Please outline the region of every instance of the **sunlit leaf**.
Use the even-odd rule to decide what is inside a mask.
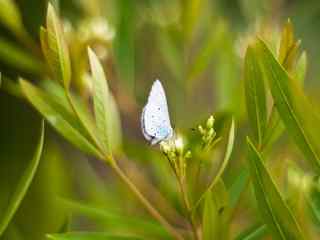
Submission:
[[[254,50],[249,46],[247,50],[245,58],[244,75],[245,90],[246,96],[246,101],[248,116],[248,120],[254,134],[254,139],[257,143],[257,144],[261,145],[263,140],[267,125],[267,113],[266,96],[266,92],[263,78],[262,73],[258,65],[257,59],[254,53]]]
[[[258,206],[258,209],[261,215],[262,219],[267,225],[275,239],[288,239],[292,240],[297,239],[297,240],[306,239],[296,219],[289,208],[285,201],[282,197],[274,182],[264,164],[263,159],[261,155],[249,139],[247,139],[248,151],[248,157],[250,168],[251,175],[254,188],[254,191]]]
[[[92,76],[94,92],[94,98],[93,96],[94,104],[94,109],[97,128],[99,136],[99,140],[102,142],[105,153],[109,153],[110,149],[109,145],[110,145],[108,137],[109,132],[108,125],[108,115],[112,114],[110,107],[110,97],[107,82],[102,65],[100,63],[95,53],[88,47],[88,53]]]
[[[9,29],[15,34],[19,36],[20,34],[20,36],[25,34],[25,30],[23,25],[21,16],[18,8],[14,0],[1,0],[0,3],[0,21]]]
[[[24,80],[20,80],[20,84],[25,95],[30,102],[59,133],[80,149],[85,152],[101,158],[101,154],[93,144],[88,140],[88,136],[85,135],[86,132],[73,114],[69,110],[54,99],[36,87]]]
[[[255,46],[256,52],[264,75],[269,84],[274,101],[280,116],[288,132],[308,160],[319,170],[320,168],[320,146],[319,142],[320,130],[314,123],[319,122],[319,117],[304,94],[302,89],[297,82],[290,78],[285,70],[281,66],[262,40],[258,40]]]
[[[296,79],[300,84],[304,83],[306,76],[308,62],[307,55],[305,51],[303,51],[297,62],[296,66],[296,70],[294,72],[294,76],[293,74],[294,79]]]
[[[46,27],[46,30],[42,29],[41,30],[40,34],[43,52],[50,68],[56,79],[62,82],[62,83],[67,89],[70,83],[71,77],[71,70],[69,54],[67,45],[65,41],[60,21],[57,16],[53,7],[50,3],[48,7]]]

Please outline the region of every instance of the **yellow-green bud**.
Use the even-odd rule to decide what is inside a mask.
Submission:
[[[208,119],[206,125],[208,129],[212,129],[214,125],[214,117],[211,115]]]
[[[184,158],[185,156],[186,160],[187,158],[191,158],[192,156],[192,154],[190,150],[188,150],[185,154]]]
[[[205,134],[205,131],[201,125],[199,125],[198,128],[199,132],[203,135]]]

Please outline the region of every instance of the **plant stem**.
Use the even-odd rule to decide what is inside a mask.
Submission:
[[[198,234],[196,224],[194,220],[193,221],[192,211],[188,196],[187,195],[186,189],[185,187],[185,183],[183,179],[178,178],[178,180],[182,197],[185,207],[187,211],[188,217],[189,222],[193,232],[195,240],[199,240],[200,238]]]
[[[155,209],[152,205],[143,195],[132,182],[126,175],[118,165],[116,161],[113,159],[109,159],[108,157],[107,161],[111,163],[112,168],[114,169],[117,174],[124,182],[130,189],[145,207],[153,217],[161,223],[164,227],[175,239],[180,240],[184,240],[184,239],[180,233],[168,223],[166,219],[159,213],[157,209]]]

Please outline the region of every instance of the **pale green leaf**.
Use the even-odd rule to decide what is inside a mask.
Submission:
[[[44,54],[51,70],[55,77],[68,89],[70,83],[71,77],[71,72],[70,59],[67,45],[64,36],[62,28],[60,21],[57,16],[53,7],[50,3],[48,7],[46,27],[47,27],[46,31],[41,30],[41,40]]]
[[[284,200],[279,191],[263,162],[263,158],[249,139],[247,139],[248,151],[248,159],[250,167],[250,171],[253,184],[254,188],[254,191],[258,206],[258,209],[261,215],[262,220],[266,223],[272,234],[274,239],[278,239],[282,240],[286,239],[295,240],[295,239],[300,240],[305,239],[304,235],[295,217]]]
[[[67,108],[62,105],[49,95],[48,95],[36,87],[24,80],[20,80],[20,83],[22,90],[29,101],[59,133],[76,146],[83,151],[98,157],[102,158],[101,154],[96,148],[89,140],[85,130],[81,125],[78,120]]]
[[[22,19],[18,8],[14,0],[1,0],[0,3],[0,21],[9,29],[14,33],[17,35],[21,35],[26,33],[25,32],[22,22]]]
[[[297,61],[296,68],[293,75],[294,79],[296,79],[302,86],[305,81],[307,69],[308,63],[307,55],[305,51],[303,51],[301,55]]]
[[[99,136],[99,140],[102,142],[104,151],[108,154],[110,150],[108,136],[109,132],[108,123],[108,116],[112,113],[110,107],[110,96],[106,78],[104,72],[103,68],[98,59],[95,53],[88,47],[88,53],[91,70],[93,83],[94,93],[93,102],[94,100],[94,109],[97,128]]]

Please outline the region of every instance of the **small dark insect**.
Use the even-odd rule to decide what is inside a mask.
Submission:
[[[222,214],[225,208],[224,207],[220,207],[222,208],[219,208],[218,212],[220,216]]]

